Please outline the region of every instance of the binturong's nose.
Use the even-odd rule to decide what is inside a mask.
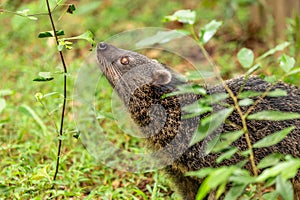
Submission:
[[[106,43],[102,42],[100,42],[99,44],[98,42],[97,49],[101,51],[102,51],[108,48],[107,47],[108,45]]]

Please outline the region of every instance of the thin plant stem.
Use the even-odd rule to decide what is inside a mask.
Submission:
[[[59,132],[59,136],[62,136],[63,134],[63,129],[65,112],[66,108],[67,90],[67,69],[62,51],[59,51],[60,58],[62,63],[64,72],[63,89],[63,103],[61,115],[60,127]],[[56,180],[59,169],[60,160],[62,144],[62,140],[60,139],[59,138],[58,143],[57,158],[55,172],[53,177],[53,181],[55,181]],[[47,7],[48,11],[48,13],[51,23],[57,45],[59,44],[55,26],[52,16],[50,7],[49,2],[50,1],[46,0]]]
[[[234,102],[234,106],[240,117],[242,122],[243,129],[245,136],[245,137],[249,151],[250,151],[249,158],[254,176],[258,176],[258,169],[255,163],[255,161],[253,149],[252,144],[249,133],[246,121],[246,118],[241,109],[238,103],[238,99],[237,98],[229,87],[219,74],[219,71],[217,66],[211,58],[201,42],[200,42],[199,38],[195,32],[194,29],[193,25],[191,25],[191,31],[192,35],[197,42],[200,48],[206,59],[212,67],[214,71],[217,76],[218,80],[220,80],[226,90],[233,101]]]

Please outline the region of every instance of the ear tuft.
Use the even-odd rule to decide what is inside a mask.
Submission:
[[[171,81],[172,75],[168,70],[157,70],[153,72],[152,77],[152,84],[157,85],[163,85],[167,84]]]

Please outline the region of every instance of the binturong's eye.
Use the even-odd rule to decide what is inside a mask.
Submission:
[[[120,59],[120,63],[123,65],[128,65],[129,63],[129,58],[126,56],[125,56]]]

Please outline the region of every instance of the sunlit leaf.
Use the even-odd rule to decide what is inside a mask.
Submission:
[[[247,119],[252,120],[269,120],[274,121],[287,120],[298,119],[300,118],[300,114],[299,113],[289,112],[276,111],[270,110],[269,111],[265,110],[265,111],[258,112],[250,115],[247,118]]]
[[[270,75],[272,76],[265,76],[264,79],[265,81],[272,84],[276,82],[277,81],[277,77],[274,75]]]
[[[207,176],[211,173],[217,169],[213,168],[201,168],[200,170],[196,171],[192,171],[185,173],[185,175],[190,176],[196,177],[199,178],[203,178]]]
[[[224,200],[234,200],[238,199],[239,195],[240,197],[241,195],[245,189],[247,185],[248,184],[239,184],[241,185],[236,185],[231,187],[229,191],[227,192],[225,197]]]
[[[216,169],[216,170],[209,174],[210,175],[206,178],[205,178],[198,191],[196,198],[196,200],[201,200],[205,198],[210,191],[216,188],[220,185],[224,183],[226,183],[230,176],[236,169],[236,167],[232,166],[228,166],[224,167],[221,167]]]
[[[254,73],[256,71],[261,68],[261,65],[259,64],[257,64],[252,67],[247,71],[245,76],[247,77]]]
[[[264,58],[273,54],[279,51],[282,51],[283,50],[291,44],[289,42],[285,42],[281,44],[280,44],[273,48],[268,51],[261,56],[256,60],[259,60],[264,59]]]
[[[196,13],[195,11],[187,10],[180,10],[176,11],[173,15],[163,17],[165,18],[162,20],[166,22],[171,21],[177,21],[188,24],[194,24],[195,22],[196,17]]]
[[[289,180],[285,180],[281,177],[283,176],[277,176],[276,179],[276,190],[281,196],[284,200],[294,200],[294,196],[293,187],[290,181]]]
[[[272,166],[273,166],[280,162],[280,161],[283,157],[283,155],[278,153],[275,153],[271,154],[265,157],[261,160],[257,166],[260,169],[266,168]]]
[[[254,61],[254,54],[252,50],[246,48],[242,48],[238,53],[237,55],[238,59],[238,60],[240,63],[244,68],[248,68],[252,66]]]
[[[287,96],[287,94],[286,90],[278,89],[278,88],[272,91],[268,92],[267,96],[272,97],[278,97]]]
[[[183,111],[185,111],[189,114],[184,115],[184,118],[191,118],[196,116],[201,115],[205,113],[210,112],[213,110],[211,106],[204,105],[202,104],[198,101],[194,102],[196,103],[190,104],[188,105],[183,107]]]
[[[35,94],[35,98],[37,101],[41,101],[43,98],[43,94],[41,93],[37,93]]]
[[[260,182],[262,182],[268,179],[269,178],[274,177],[280,174],[281,174],[284,179],[287,179],[292,178],[297,174],[298,170],[300,167],[300,160],[292,158],[287,161],[283,162],[281,162],[270,168],[266,169],[257,177],[257,181]]]
[[[276,144],[283,140],[291,131],[295,129],[295,127],[293,126],[286,128],[282,130],[267,136],[265,136],[265,137],[254,144],[253,147],[256,148],[268,147]]]
[[[201,30],[199,35],[201,43],[204,44],[206,44],[215,34],[222,24],[222,22],[220,21],[212,20],[212,21],[204,26]]]
[[[2,89],[4,90],[0,90],[0,97],[3,96],[8,96],[13,94],[15,92],[13,90],[7,89]]]
[[[247,98],[240,100],[239,103],[240,106],[248,106],[253,105],[254,101],[254,100]]]
[[[2,98],[0,98],[0,115],[6,106],[6,101]]]
[[[229,94],[227,93],[215,93],[217,94],[213,94],[206,96],[198,101],[200,101],[202,103],[211,105],[217,103],[221,103],[221,102],[229,97]]]
[[[240,131],[235,131],[226,133],[222,133],[218,139],[219,140],[215,143],[213,143],[214,146],[212,147],[207,147],[213,150],[210,151],[215,152],[219,152],[229,147],[231,144],[242,136],[244,132],[243,130],[238,130]],[[210,141],[208,144],[208,146],[210,145]]]
[[[93,44],[93,46],[95,45],[94,36],[94,35],[91,31],[87,30],[87,31],[80,35],[75,37],[72,37],[72,39],[82,39],[87,41],[92,44]]]
[[[278,195],[276,191],[271,191],[273,192],[264,193],[263,196],[263,200],[272,200],[275,199],[273,200],[278,199]]]
[[[282,69],[287,73],[291,71],[291,70],[295,65],[296,62],[294,58],[289,56],[285,54],[284,54],[280,57],[279,62],[280,64],[279,65],[281,68]]]
[[[252,91],[245,91],[241,92],[238,96],[239,99],[243,99],[253,97],[261,96],[263,94],[262,92]]]
[[[50,181],[51,181],[50,175],[48,174],[47,170],[49,166],[47,165],[45,166],[41,169],[39,169],[36,173],[32,175],[30,179],[33,180],[37,180],[37,181],[41,180],[45,178]]]
[[[73,14],[73,13],[76,9],[74,4],[71,4],[68,6],[67,13]]]
[[[201,120],[200,125],[198,129],[195,133],[190,143],[191,146],[196,143],[202,140],[207,136],[213,132],[223,123],[224,123],[225,119],[233,112],[234,108],[233,107],[229,107],[231,108],[224,109],[214,113],[206,117]]]
[[[286,75],[291,75],[295,74],[300,73],[300,68],[297,68],[292,70]]]
[[[223,153],[218,157],[216,161],[217,163],[221,163],[223,161],[231,158],[238,150],[236,147],[233,147],[233,148]]]

